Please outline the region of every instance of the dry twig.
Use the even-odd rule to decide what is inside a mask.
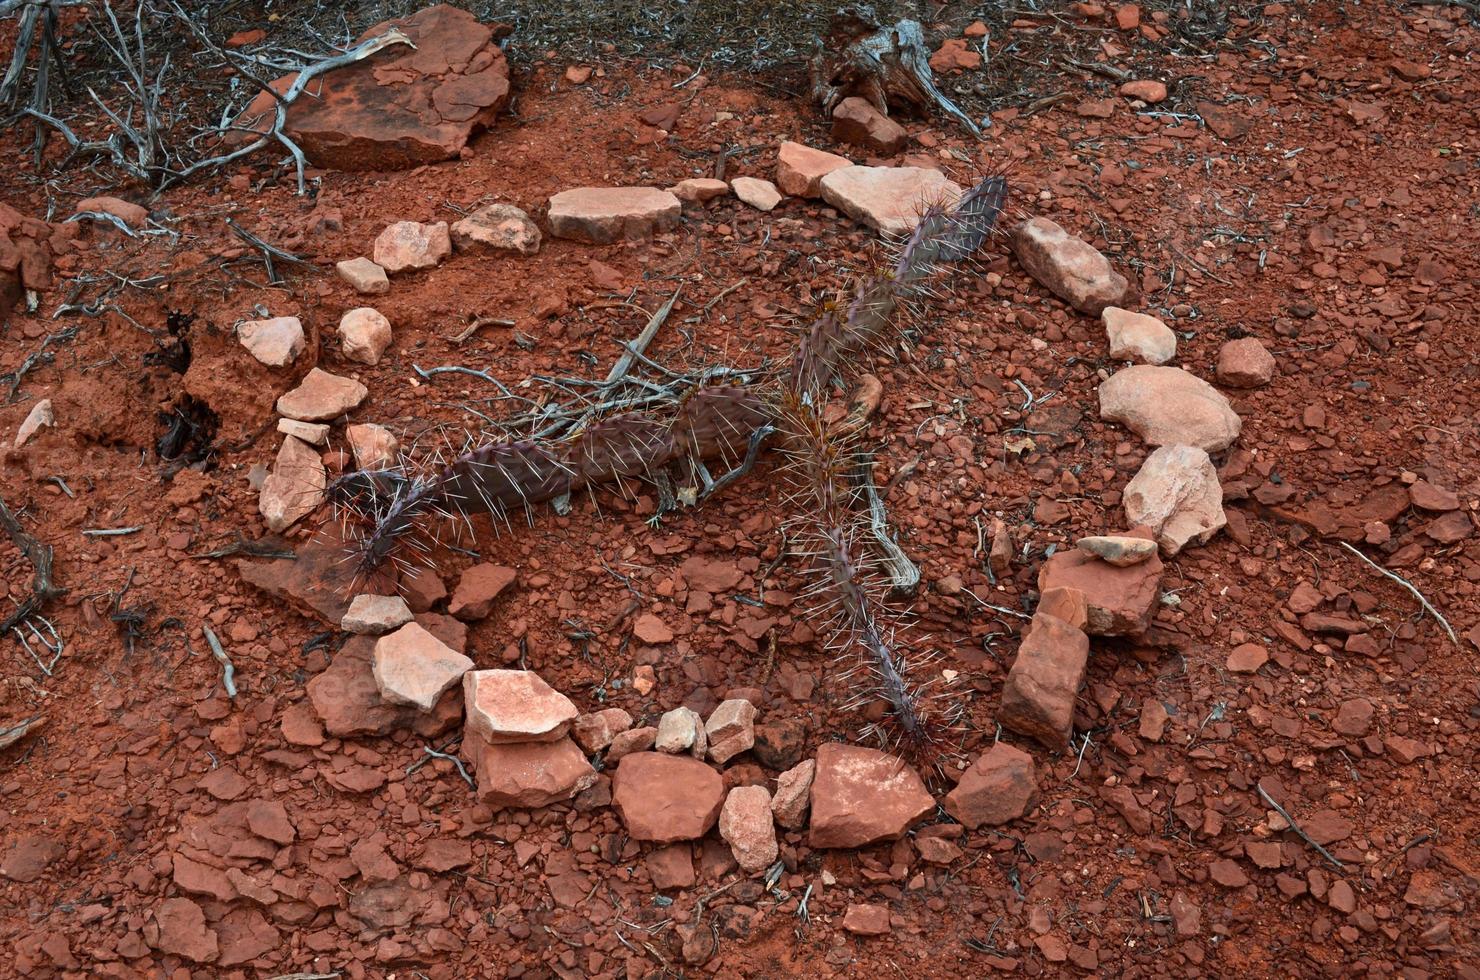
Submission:
[[[1447,621],[1416,587],[1401,577],[1377,564],[1357,549],[1342,540],[1339,544],[1385,577],[1401,585],[1417,599],[1423,609],[1430,613],[1442,627],[1453,644],[1458,648],[1459,642],[1455,632]]]

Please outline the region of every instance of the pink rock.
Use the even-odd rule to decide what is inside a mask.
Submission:
[[[1131,360],[1160,366],[1176,356],[1177,339],[1175,333],[1160,320],[1155,317],[1108,305],[1101,314],[1107,335],[1110,358],[1117,360]]]
[[[36,403],[18,428],[12,445],[18,449],[24,446],[42,427],[55,427],[55,416],[51,399],[42,399]]]
[[[730,185],[724,181],[713,178],[690,178],[678,182],[668,190],[681,201],[702,203],[728,195],[730,191]]]
[[[550,741],[510,743],[489,743],[470,732],[462,750],[476,768],[479,800],[495,809],[516,807],[537,808],[568,799],[594,785],[598,775],[572,739],[563,737]]]
[[[758,178],[741,176],[730,180],[731,189],[737,198],[749,206],[765,212],[773,210],[782,200],[782,195],[772,182]]]
[[[674,638],[674,633],[659,616],[651,613],[644,613],[635,620],[633,626],[633,635],[645,644],[652,645],[671,643]]]
[[[899,839],[912,825],[934,810],[935,802],[914,769],[900,759],[874,749],[825,741],[818,750],[811,796],[811,821],[809,844],[814,849],[863,847],[881,841]]]
[[[1142,101],[1149,104],[1155,104],[1165,100],[1168,94],[1168,89],[1165,83],[1154,80],[1134,80],[1123,83],[1118,90],[1121,96]]]
[[[327,482],[327,475],[319,453],[310,445],[291,436],[286,436],[277,456],[272,473],[265,479],[259,495],[259,510],[265,519],[268,529],[274,532],[282,531],[313,511],[322,503]]]
[[[145,937],[150,946],[162,953],[175,955],[196,963],[212,963],[219,956],[218,935],[207,926],[204,913],[199,905],[186,898],[165,899],[155,910],[152,921],[146,928]]]
[[[708,755],[711,761],[722,765],[735,756],[752,748],[755,742],[754,727],[756,708],[750,701],[742,699],[731,699],[723,702],[715,708],[705,725],[705,731],[708,742]]]
[[[399,464],[399,442],[390,430],[380,425],[371,423],[350,424],[344,431],[357,467],[368,470],[387,469]]]
[[[352,410],[360,404],[368,394],[368,389],[362,384],[352,379],[335,375],[314,367],[297,387],[277,399],[276,408],[279,414],[303,421],[315,422],[332,420]]]
[[[821,178],[819,184],[822,196],[827,202],[856,220],[889,235],[904,235],[914,230],[924,212],[934,206],[952,206],[959,200],[962,190],[937,170],[912,167],[878,167],[848,166],[831,171]]]
[[[1128,293],[1128,280],[1113,270],[1106,257],[1081,239],[1070,235],[1056,223],[1039,216],[1023,223],[1013,232],[1013,247],[1019,262],[1034,279],[1081,312],[1097,316],[1108,306],[1118,306]]]
[[[369,258],[361,256],[353,259],[337,262],[335,268],[337,274],[357,292],[363,294],[381,294],[388,293],[390,289],[389,280],[384,269]]]
[[[377,310],[367,307],[350,309],[342,317],[338,327],[342,353],[349,360],[370,365],[378,364],[381,356],[392,340],[392,328],[390,322]]]
[[[451,225],[450,232],[453,243],[458,250],[467,251],[482,248],[517,252],[522,255],[535,255],[539,250],[542,238],[539,227],[522,209],[505,203],[496,203],[483,207]]]
[[[383,735],[402,729],[410,729],[425,737],[437,737],[463,721],[464,708],[462,690],[455,686],[444,694],[431,715],[412,706],[391,704],[384,701],[375,678],[372,660],[375,643],[374,638],[357,636],[346,643],[334,657],[328,668],[310,680],[306,686],[313,709],[329,735],[336,737],[363,735]]]
[[[631,714],[620,708],[613,707],[578,716],[573,723],[572,733],[576,741],[587,754],[594,754],[610,746],[617,735],[631,728],[633,721]]]
[[[779,851],[771,805],[771,794],[764,786],[738,786],[730,790],[724,802],[719,819],[719,835],[729,844],[737,862],[743,871],[752,874],[765,870],[776,861]]]
[[[1088,662],[1088,637],[1084,632],[1050,615],[1038,613],[1024,633],[1017,656],[1005,682],[997,719],[1005,728],[1033,738],[1055,751],[1067,748],[1071,739],[1074,702],[1083,683]]]
[[[454,616],[465,621],[476,621],[488,616],[500,594],[513,584],[517,577],[516,569],[487,563],[481,563],[470,567],[462,574],[452,596],[447,610]]]
[[[816,763],[814,759],[806,759],[777,777],[777,786],[771,802],[772,813],[776,823],[789,829],[800,829],[805,820],[809,805],[811,787],[815,777]]]
[[[287,316],[260,320],[243,321],[238,327],[237,335],[240,342],[257,361],[270,367],[282,367],[292,363],[305,348],[306,342],[304,330],[298,317]]]
[[[1157,543],[1147,538],[1121,535],[1083,537],[1076,542],[1076,547],[1117,567],[1128,567],[1145,561],[1157,553]]]
[[[147,223],[149,212],[147,208],[112,196],[97,196],[79,200],[75,213],[92,212],[107,214],[117,218],[133,229],[143,229]]]
[[[1206,452],[1196,446],[1162,446],[1151,454],[1124,490],[1122,501],[1129,523],[1150,528],[1164,555],[1176,555],[1189,543],[1203,544],[1228,523],[1222,506],[1223,495],[1217,472]]]
[[[979,756],[944,800],[944,809],[966,827],[973,830],[983,826],[997,826],[1025,816],[1037,803],[1038,791],[1034,761],[1030,755],[1003,742],[998,742],[991,749]]]
[[[964,70],[970,70],[980,67],[983,59],[981,53],[971,48],[965,38],[951,38],[944,41],[939,49],[931,55],[928,62],[931,69],[938,72],[947,73]]]
[[[1163,566],[1159,557],[1153,556],[1142,562],[1124,567],[1117,567],[1091,554],[1077,550],[1056,552],[1041,567],[1038,580],[1039,592],[1046,593],[1053,588],[1073,588],[1084,593],[1088,614],[1087,634],[1103,636],[1137,635],[1147,630],[1158,595]]]
[[[691,757],[651,752],[638,752],[625,756],[617,766],[612,785],[612,802],[633,840],[667,843],[701,838],[715,825],[725,799],[724,785],[720,775],[707,765]]]
[[[549,686],[540,676],[532,671],[494,669],[468,671],[463,677],[467,729],[489,743],[552,741],[563,737],[579,713],[569,699]]]
[[[413,615],[405,600],[399,596],[361,594],[355,596],[340,624],[341,628],[348,632],[363,635],[382,635],[411,622]]]
[[[374,261],[390,274],[435,267],[451,254],[451,242],[448,225],[444,222],[425,224],[408,221],[400,221],[387,226],[375,240],[373,253]]]
[[[656,733],[654,747],[659,752],[672,754],[689,753],[701,760],[707,755],[708,747],[707,733],[699,715],[687,707],[681,706],[664,713],[660,718]]]
[[[868,936],[886,935],[891,931],[890,916],[887,908],[878,905],[868,904],[852,903],[847,906],[842,921],[843,930],[855,935]]]
[[[681,216],[681,201],[670,192],[654,187],[581,187],[557,193],[549,201],[548,219],[552,235],[557,237],[597,244],[609,244],[617,241],[643,239],[677,226]]]
[[[1101,419],[1121,423],[1153,446],[1178,445],[1197,446],[1210,453],[1225,449],[1239,437],[1242,422],[1224,396],[1210,385],[1180,368],[1137,365],[1120,370],[1098,388]]]
[[[1275,359],[1257,337],[1246,337],[1225,343],[1220,350],[1216,365],[1216,377],[1219,382],[1231,387],[1252,388],[1266,385],[1273,379],[1276,367]]]
[[[460,681],[463,675],[473,667],[472,660],[447,646],[420,625],[410,622],[392,633],[380,637],[375,646],[372,660],[374,677],[385,703],[411,705],[424,712],[432,711],[444,693]]]
[[[872,104],[860,97],[849,97],[842,100],[833,110],[832,134],[835,139],[862,147],[881,156],[890,156],[901,151],[907,142],[908,135],[902,126],[882,113]]]
[[[327,444],[330,428],[327,424],[302,422],[295,419],[279,418],[275,428],[279,433],[296,438],[311,445],[318,446],[323,446]]]
[[[316,77],[305,95],[288,106],[286,131],[314,165],[341,170],[401,170],[457,157],[473,134],[489,126],[510,99],[509,67],[493,25],[480,24],[472,14],[447,4],[433,4],[403,19],[376,24],[356,40],[362,41],[396,27],[415,45],[391,44],[373,56]],[[237,119],[237,125],[262,132],[272,120],[276,104],[269,93],[261,93]],[[297,76],[287,75],[271,83],[281,93]]]
[[[825,175],[841,168],[853,165],[848,158],[790,141],[780,143],[775,185],[787,195],[809,198],[821,197],[820,181]]]

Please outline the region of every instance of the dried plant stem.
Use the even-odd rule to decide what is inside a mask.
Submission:
[[[1357,549],[1343,540],[1340,545],[1385,577],[1401,585],[1417,599],[1423,609],[1430,613],[1440,625],[1455,646],[1459,646],[1457,635],[1446,619],[1415,586],[1401,577],[1377,564]]]

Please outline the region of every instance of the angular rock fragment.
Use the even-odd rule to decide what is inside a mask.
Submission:
[[[697,713],[686,707],[681,706],[664,713],[659,719],[654,746],[658,752],[671,754],[690,753],[696,758],[704,759],[708,750],[707,735],[701,718]]]
[[[853,165],[848,158],[790,141],[783,141],[779,147],[775,184],[786,195],[810,198],[821,197],[820,180],[827,174],[840,168]]]
[[[754,874],[765,870],[776,861],[779,851],[772,812],[770,792],[764,786],[739,786],[730,790],[723,805],[719,819],[719,831],[722,838],[729,844],[737,862],[743,871]]]
[[[307,345],[304,330],[299,317],[285,316],[266,319],[244,321],[237,327],[237,337],[244,348],[259,362],[270,367],[283,367],[291,364]]]
[[[350,309],[342,317],[338,327],[342,353],[349,360],[369,365],[378,364],[382,355],[393,339],[392,325],[378,310],[368,307]]]
[[[668,190],[681,201],[703,203],[729,194],[731,189],[727,182],[713,178],[690,178],[678,182]]]
[[[496,809],[513,808],[538,808],[569,799],[595,784],[598,776],[583,753],[570,738],[562,737],[549,741],[492,744],[470,731],[462,750],[476,769],[479,801]]]
[[[1257,337],[1244,337],[1227,343],[1220,349],[1216,365],[1215,376],[1220,383],[1231,387],[1252,388],[1266,385],[1273,379],[1276,368],[1275,358]]]
[[[399,221],[387,226],[376,239],[373,250],[374,262],[390,274],[436,267],[451,254],[451,240],[447,223],[441,222],[426,224],[408,221]]]
[[[714,710],[705,725],[709,758],[721,766],[735,756],[752,748],[755,742],[754,727],[756,708],[750,701],[736,698],[724,701]]]
[[[471,566],[463,572],[449,602],[448,613],[464,621],[474,621],[488,617],[496,600],[517,578],[516,569],[487,563],[482,563]]]
[[[997,718],[1004,727],[1037,740],[1049,748],[1059,750],[1067,748],[1071,739],[1074,702],[1083,683],[1088,661],[1088,638],[1085,633],[1050,615],[1038,613],[1025,631],[1014,663],[1004,684],[1001,703]]]
[[[699,839],[714,827],[726,797],[723,780],[715,770],[692,757],[654,752],[637,752],[624,757],[616,768],[612,784],[612,802],[632,839],[665,843]]]
[[[1121,535],[1081,537],[1076,543],[1076,547],[1117,567],[1126,567],[1144,562],[1158,552],[1156,542],[1147,538]]]
[[[432,712],[442,695],[460,681],[463,675],[474,667],[471,659],[447,646],[417,623],[411,622],[380,638],[375,645],[372,663],[377,686],[385,703],[411,705],[424,712]]]
[[[352,379],[335,375],[314,367],[296,388],[279,397],[275,406],[279,414],[302,421],[315,422],[332,420],[352,410],[360,404],[368,394],[368,389],[362,384]]]
[[[362,635],[382,635],[412,622],[413,615],[405,600],[399,596],[361,594],[354,597],[340,624],[345,631]]]
[[[1185,445],[1168,445],[1157,449],[1149,456],[1123,493],[1123,506],[1130,523],[1150,528],[1163,554],[1174,556],[1189,543],[1203,544],[1228,523],[1222,506],[1223,494],[1216,469],[1203,449]]]
[[[611,745],[614,739],[631,728],[633,721],[631,714],[620,708],[609,708],[578,716],[573,723],[572,732],[574,738],[586,753],[593,754],[601,751]]]
[[[789,829],[800,829],[805,820],[809,808],[811,787],[815,777],[816,763],[814,759],[806,759],[777,777],[777,786],[771,801],[772,814],[778,824]]]
[[[265,480],[259,495],[259,509],[270,531],[280,532],[312,512],[322,503],[327,482],[327,475],[319,454],[312,446],[291,436],[286,436],[275,460],[273,471]]]
[[[55,416],[51,399],[41,399],[36,403],[18,428],[13,443],[14,448],[18,449],[24,446],[44,427],[55,427]]]
[[[451,225],[450,233],[453,244],[460,251],[469,251],[481,248],[517,252],[522,255],[534,255],[539,251],[542,239],[539,227],[521,208],[505,203],[494,203],[475,211]]]
[[[1077,310],[1092,315],[1099,315],[1107,306],[1118,306],[1128,293],[1128,281],[1113,269],[1104,255],[1082,240],[1069,234],[1060,225],[1039,216],[1019,225],[1012,235],[1013,247],[1019,262],[1032,277]]]
[[[840,101],[832,113],[832,134],[835,139],[862,147],[882,156],[890,156],[901,151],[908,141],[908,135],[902,126],[882,113],[865,99],[858,97],[849,97]]]
[[[1084,594],[1088,611],[1088,633],[1092,635],[1113,636],[1139,635],[1148,628],[1157,598],[1163,565],[1159,557],[1154,555],[1140,563],[1124,567],[1117,567],[1083,551],[1058,551],[1046,561],[1040,569],[1038,585],[1041,594],[1060,587],[1077,589]]]
[[[964,826],[973,830],[983,826],[997,826],[1022,817],[1032,810],[1038,799],[1035,765],[1030,755],[1003,742],[998,742],[971,765],[944,801],[944,808]]]
[[[370,295],[388,293],[390,289],[389,280],[384,269],[369,258],[361,256],[353,259],[337,262],[335,267],[338,275],[358,293]]]
[[[1155,317],[1107,305],[1101,313],[1102,321],[1106,330],[1110,357],[1116,360],[1129,360],[1160,366],[1176,356],[1177,339],[1175,333],[1164,323]]]
[[[811,823],[808,842],[813,849],[863,847],[883,840],[897,840],[915,823],[934,810],[935,802],[914,769],[902,760],[874,749],[826,741],[818,749],[811,795]]]
[[[493,744],[518,742],[551,741],[563,738],[579,712],[567,697],[549,686],[537,673],[524,670],[469,670],[462,678],[467,716],[466,728],[472,733]]]

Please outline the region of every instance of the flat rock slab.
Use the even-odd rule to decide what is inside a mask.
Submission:
[[[516,807],[535,808],[566,800],[594,785],[598,776],[582,752],[570,738],[561,738],[554,741],[505,744],[490,744],[474,736],[464,748],[476,771],[479,801],[497,809]]]
[[[1038,582],[1040,594],[1056,588],[1076,589],[1083,593],[1087,609],[1087,634],[1105,636],[1139,635],[1148,629],[1158,594],[1164,564],[1156,554],[1141,562],[1124,567],[1117,567],[1089,553],[1075,549],[1055,553],[1041,566]]]
[[[291,364],[304,349],[306,344],[305,332],[299,317],[286,316],[265,319],[244,321],[238,326],[237,336],[244,348],[259,362],[270,367],[283,367]]]
[[[510,99],[509,65],[495,38],[499,30],[452,6],[438,3],[404,19],[382,23],[366,31],[356,43],[398,28],[416,47],[394,44],[361,61],[314,78],[310,91],[289,105],[285,130],[315,166],[341,170],[401,170],[457,157],[474,133],[489,126]],[[262,132],[271,124],[276,105],[270,95],[262,92],[238,119],[236,125]],[[296,73],[276,80],[272,88],[283,93],[296,77]]]
[[[345,560],[351,545],[340,537],[338,524],[330,521],[311,541],[299,547],[294,559],[252,560],[243,559],[236,562],[238,573],[249,584],[289,604],[304,615],[320,619],[331,627],[338,627],[349,609],[352,597],[361,592],[389,595],[396,593],[396,579],[390,570],[380,570],[366,577],[360,574],[354,562]]]
[[[912,231],[929,208],[936,206],[955,206],[963,190],[936,170],[912,167],[881,167],[847,166],[830,171],[818,180],[823,199],[851,217],[885,234],[905,235]]]
[[[581,187],[557,193],[550,198],[547,217],[553,236],[595,244],[607,244],[624,240],[638,240],[651,237],[654,233],[676,227],[681,217],[682,203],[673,193],[656,187]]]
[[[699,839],[709,832],[717,821],[725,799],[724,781],[714,769],[692,757],[652,752],[636,752],[622,758],[613,777],[612,802],[633,840],[667,843]]]
[[[1224,396],[1205,381],[1179,368],[1137,365],[1122,370],[1100,385],[1098,393],[1101,419],[1122,423],[1152,446],[1181,445],[1196,446],[1208,452],[1226,449],[1239,437],[1242,422]]]
[[[902,760],[875,749],[826,741],[818,749],[811,793],[811,822],[809,843],[812,848],[859,848],[882,841],[899,839],[911,826],[934,810],[935,801],[914,769]]]
[[[332,420],[352,410],[360,404],[368,394],[368,389],[358,381],[313,368],[297,387],[277,399],[276,408],[279,414],[302,421],[315,422]]]
[[[514,251],[526,256],[536,254],[540,249],[542,237],[539,227],[521,208],[505,203],[494,203],[473,212],[451,225],[450,232],[453,245],[460,251],[483,249]]]
[[[450,647],[417,623],[411,622],[377,640],[373,653],[373,674],[382,697],[387,703],[412,706],[423,712],[431,712],[444,693],[455,685],[473,665],[473,661]]]
[[[1127,279],[1112,269],[1107,258],[1086,242],[1071,235],[1055,222],[1038,216],[1020,225],[1013,232],[1013,247],[1019,262],[1032,277],[1077,310],[1092,315],[1099,315],[1108,306],[1119,306],[1129,290]]]
[[[553,741],[564,737],[579,713],[572,702],[532,671],[494,669],[470,671],[463,676],[468,730],[491,744],[516,742]]]
[[[390,274],[435,267],[451,254],[452,246],[449,228],[446,222],[424,223],[409,221],[398,221],[387,226],[377,237],[373,247],[374,262]]]

